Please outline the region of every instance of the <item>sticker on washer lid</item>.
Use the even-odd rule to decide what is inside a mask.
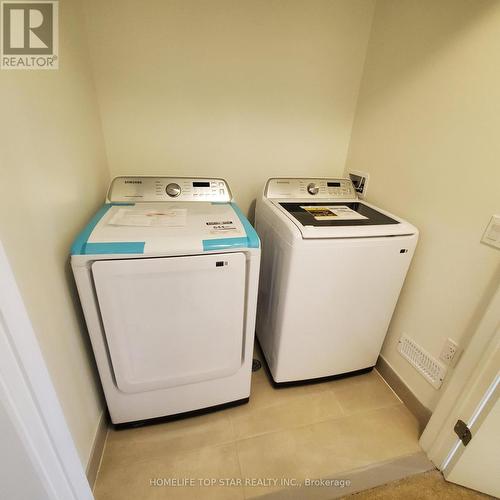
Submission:
[[[368,219],[368,217],[364,216],[353,210],[347,206],[343,205],[336,205],[332,206],[299,206],[312,215],[317,220],[353,220]]]
[[[214,234],[218,234],[223,232],[227,232],[238,231],[237,227],[232,220],[222,220],[218,221],[209,221],[205,223],[210,228],[210,233]]]
[[[159,210],[145,209],[128,209],[120,208],[110,220],[108,224],[118,226],[154,227],[183,227],[186,225],[187,209],[163,209]]]

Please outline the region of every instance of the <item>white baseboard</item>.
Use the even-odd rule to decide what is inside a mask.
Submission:
[[[96,431],[86,470],[86,475],[92,490],[94,486],[104,450],[108,431],[108,421],[106,412],[103,411],[99,420]]]

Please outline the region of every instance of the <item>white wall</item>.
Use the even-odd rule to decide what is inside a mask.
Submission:
[[[60,69],[56,71],[2,71],[0,75],[0,173],[0,234],[36,332],[46,361],[82,461],[86,466],[102,408],[95,372],[68,262],[71,241],[104,198],[106,186],[109,180],[98,108],[87,53],[82,14],[78,2],[66,0],[60,3]]]
[[[131,0],[86,1],[88,33],[111,174],[146,174],[218,176],[226,177],[245,212],[269,176],[338,175],[343,171],[374,4],[373,0],[210,0],[151,0],[142,4]]]
[[[370,171],[369,200],[410,220],[422,231],[419,245],[384,346],[382,354],[424,405],[433,409],[440,395],[396,351],[397,340],[404,331],[437,358],[446,338],[451,337],[466,344],[500,278],[500,252],[479,242],[491,214],[500,212],[500,64],[500,5],[498,1],[472,0],[378,0],[348,156],[348,167]]]

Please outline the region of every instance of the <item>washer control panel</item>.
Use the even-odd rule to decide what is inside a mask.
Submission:
[[[282,199],[337,199],[344,200],[357,198],[354,187],[350,179],[340,178],[336,179],[322,178],[272,178],[268,180],[265,189],[265,195],[267,198]]]
[[[215,202],[231,202],[232,196],[228,184],[224,179],[216,178],[159,177],[150,177],[129,176],[125,177],[116,177],[112,182],[109,189],[107,198],[108,202],[155,202],[188,201]]]

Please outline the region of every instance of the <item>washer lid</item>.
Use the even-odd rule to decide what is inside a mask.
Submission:
[[[71,248],[72,255],[121,255],[125,254],[154,255],[179,255],[184,253],[205,252],[238,248],[259,248],[259,238],[253,228],[235,203],[198,202],[124,203],[113,203],[104,205],[92,219],[76,239]]]
[[[300,230],[304,239],[311,238],[337,238],[368,237],[415,234],[417,229],[403,220],[393,215],[369,205],[358,201],[348,201],[342,202],[325,200],[321,202],[306,201],[275,201],[274,203]]]

